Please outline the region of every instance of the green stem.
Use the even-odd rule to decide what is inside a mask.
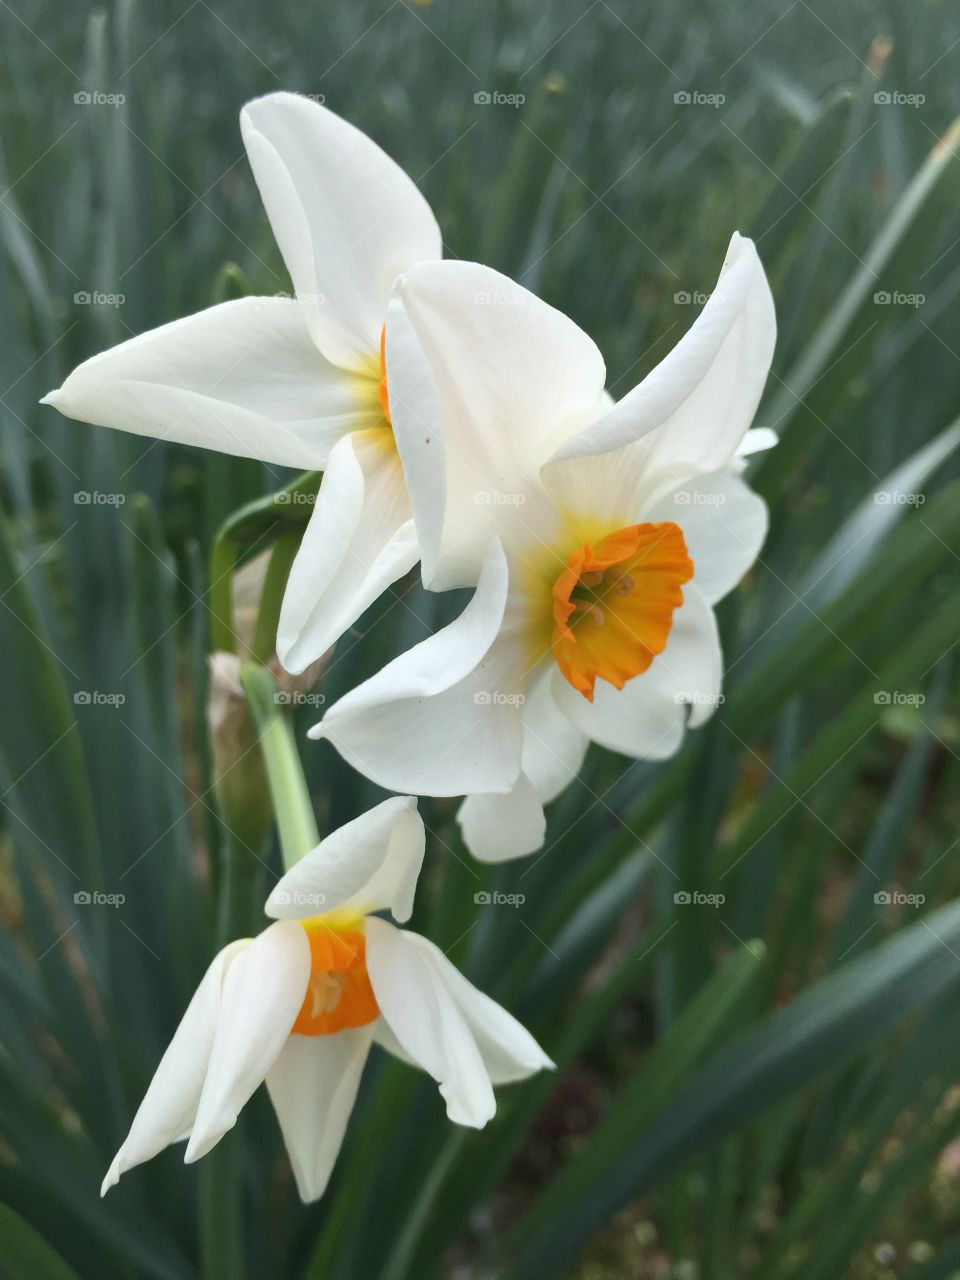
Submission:
[[[251,715],[258,732],[267,774],[285,869],[290,870],[302,857],[319,843],[319,835],[310,797],[290,722],[283,710],[276,680],[267,669],[255,663],[247,663],[241,669],[240,677]]]
[[[293,532],[277,539],[272,550],[261,593],[253,647],[254,655],[258,662],[268,663],[275,651],[277,627],[281,605],[291,567],[300,544],[299,532]]]
[[[236,652],[236,640],[233,624],[233,578],[239,551],[237,544],[227,537],[218,536],[213,545],[210,567],[210,651]]]

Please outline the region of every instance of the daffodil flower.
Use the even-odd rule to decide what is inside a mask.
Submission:
[[[441,234],[430,208],[410,178],[367,136],[317,103],[294,94],[277,93],[249,102],[241,112],[241,129],[252,169],[297,296],[252,297],[224,303],[131,339],[82,363],[46,401],[71,418],[164,440],[200,446],[287,467],[325,470],[320,493],[289,579],[279,622],[278,653],[285,668],[298,674],[321,655],[383,590],[415,565],[418,553],[408,494],[393,437],[384,362],[384,325],[392,285],[399,272],[442,254]]]
[[[395,400],[395,435],[412,485],[425,583],[435,589],[476,584],[476,593],[458,620],[392,662],[333,706],[311,735],[329,739],[352,765],[388,789],[467,797],[459,816],[469,846],[477,857],[495,860],[532,852],[544,841],[544,804],[572,781],[590,740],[631,757],[660,760],[678,750],[686,728],[706,721],[720,698],[722,662],[713,606],[734,587],[756,559],[766,532],[766,506],[741,479],[745,454],[775,442],[769,430],[749,431],[769,369],[775,338],[773,303],[754,245],[735,234],[715,290],[690,330],[642,382],[613,407],[601,403],[605,369],[597,347],[572,322],[504,277],[478,265],[452,262],[417,266],[400,281],[388,324],[388,370]]]
[[[424,829],[413,797],[393,797],[331,834],[277,883],[265,908],[276,921],[255,938],[232,942],[218,954],[204,976],[156,1072],[131,1127],[103,1182],[102,1195],[128,1170],[186,1138],[186,1163],[200,1159],[232,1128],[242,1107],[264,1080],[277,1115],[302,1199],[307,1203],[322,1195],[338,1155],[371,1044],[376,1043],[436,1079],[451,1121],[481,1129],[495,1115],[494,1085],[519,1080],[553,1065],[527,1031],[500,1006],[472,986],[431,942],[370,914],[387,908],[400,923],[409,918],[424,851]]]

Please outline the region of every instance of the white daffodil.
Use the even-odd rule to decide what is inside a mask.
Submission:
[[[395,276],[417,263],[442,256],[441,234],[430,208],[410,178],[367,136],[317,103],[294,94],[277,93],[249,102],[241,112],[241,133],[269,219],[297,296],[253,297],[227,302],[138,336],[84,362],[45,400],[69,417],[146,436],[205,447],[282,466],[325,470],[320,494],[291,573],[279,622],[278,653],[286,669],[299,673],[323,653],[379,594],[416,564],[418,554],[408,495],[392,434],[384,364],[384,324]]]
[[[185,1159],[189,1164],[206,1154],[235,1123],[240,1109],[264,1080],[281,1127],[301,1197],[307,1203],[322,1195],[339,1152],[367,1057],[374,1042],[431,1075],[438,1083],[451,1121],[480,1129],[495,1115],[494,1085],[519,1080],[553,1065],[530,1035],[503,1008],[474,988],[430,941],[369,914],[386,908],[401,922],[409,918],[424,851],[424,829],[413,797],[394,797],[335,831],[278,881],[265,909],[277,921],[256,937],[233,942],[217,955],[201,982],[155,1074],[127,1136],[104,1179],[102,1195],[126,1172],[175,1142],[187,1139]]]
[[[734,236],[715,291],[692,327],[663,361],[617,405],[600,406],[605,367],[595,345],[571,321],[500,275],[471,263],[419,265],[401,280],[388,323],[388,359],[396,437],[412,487],[425,583],[433,588],[478,584],[475,595],[458,620],[395,660],[332,707],[311,735],[329,739],[351,764],[388,789],[467,797],[459,816],[468,845],[477,857],[495,860],[529,853],[543,844],[545,804],[576,776],[589,740],[636,758],[662,759],[679,749],[686,724],[702,724],[717,705],[723,667],[713,607],[754,563],[766,532],[766,507],[741,479],[744,454],[775,442],[770,431],[748,431],[768,373],[776,334],[772,299],[752,242]]]

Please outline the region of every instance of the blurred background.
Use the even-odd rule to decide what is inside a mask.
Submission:
[[[960,911],[957,688],[960,398],[960,12],[938,2],[552,3],[171,3],[86,5],[20,0],[0,11],[0,1274],[16,1277],[530,1277],[820,1280],[960,1276]],[[552,805],[544,855],[494,871],[471,863],[459,843],[450,800],[425,806],[432,841],[414,926],[434,937],[471,978],[525,1020],[558,1063],[558,1073],[502,1091],[497,1119],[483,1135],[452,1130],[430,1082],[392,1061],[372,1060],[334,1182],[320,1205],[301,1208],[263,1090],[214,1154],[186,1170],[170,1150],[99,1201],[99,1181],[219,937],[225,846],[207,728],[210,558],[216,532],[231,513],[295,478],[280,470],[86,427],[36,403],[79,361],[113,343],[231,296],[290,289],[244,155],[237,112],[247,98],[281,88],[311,94],[372,134],[421,186],[442,224],[447,255],[487,261],[566,311],[600,343],[615,396],[630,389],[688,329],[710,292],[733,229],[755,238],[777,301],[780,341],[759,422],[781,435],[779,448],[751,463],[750,479],[771,505],[771,534],[758,566],[722,609],[727,701],[673,762],[648,767],[594,749],[578,784]],[[315,697],[334,698],[456,611],[462,601],[424,597],[413,577],[388,594],[339,645]],[[322,832],[378,797],[324,745],[302,741],[317,706],[294,709]],[[238,910],[252,932],[280,859],[269,835]],[[257,505],[233,529],[245,559],[278,535]],[[238,781],[257,786],[254,748]]]

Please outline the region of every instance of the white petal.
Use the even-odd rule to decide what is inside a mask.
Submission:
[[[731,470],[698,477],[681,484],[655,501],[646,511],[644,518],[654,522],[673,521],[681,527],[694,567],[694,584],[709,604],[715,604],[733,589],[755,562],[766,535],[768,524],[767,505]]]
[[[505,794],[476,794],[467,796],[457,812],[457,819],[466,845],[471,854],[480,861],[496,863],[528,855],[543,846],[546,824],[543,803],[532,783],[525,773],[521,772],[512,790]]]
[[[287,670],[299,674],[321,657],[385,589],[411,569],[418,560],[418,547],[400,461],[388,430],[382,429],[355,433],[340,440],[331,451],[315,507],[290,572],[279,619],[277,642],[278,657]]]
[[[714,293],[691,328],[657,367],[604,417],[559,448],[552,461],[608,452],[642,438],[650,469],[676,469],[680,475],[720,469],[733,458],[755,414],[771,363],[776,333],[773,299],[753,243],[734,234]]]
[[[449,261],[419,265],[401,279],[389,314],[386,353],[392,419],[409,485],[423,550],[425,584],[437,589],[475,583],[490,537],[497,535],[508,549],[515,539],[550,538],[555,518],[539,486],[540,467],[582,424],[603,414],[604,361],[594,343],[572,321],[503,275],[474,263]]]
[[[466,797],[457,815],[466,846],[474,857],[484,862],[499,862],[527,855],[542,847],[546,828],[543,806],[565,789],[578,773],[590,740],[564,712],[554,697],[550,666],[545,671],[529,681],[522,713],[523,738],[521,774],[511,792],[506,795],[475,794]]]
[[[741,466],[736,459],[724,470],[710,473],[650,468],[644,440],[610,453],[573,459],[553,464],[545,470],[545,485],[558,506],[576,520],[589,522],[599,517],[612,528],[645,522],[673,521],[682,529],[694,566],[694,582],[710,604],[717,602],[738,583],[755,561],[766,535],[768,521],[765,503],[739,478]]]
[[[224,981],[221,1006],[207,1071],[184,1161],[191,1163],[206,1154],[235,1123],[241,1108],[264,1079],[280,1054],[303,1002],[310,974],[310,950],[306,932],[299,924],[280,920],[253,939],[231,964]]]
[[[368,920],[367,959],[371,982],[383,1016],[404,1053],[438,1082],[451,1121],[481,1128],[496,1112],[492,1085],[516,1081],[554,1065],[530,1034],[508,1012],[469,983],[434,944],[419,935],[395,929],[381,920]]]
[[[365,369],[377,354],[391,288],[397,275],[418,262],[442,256],[441,234],[427,202],[405,172],[369,137],[322,106],[296,94],[280,92],[250,102],[241,111],[241,129],[253,171],[276,238],[299,297],[309,306],[311,331],[318,346],[331,361],[346,368]]]
[[[375,1022],[365,1026],[328,1035],[307,1036],[291,1034],[265,1079],[280,1125],[301,1198],[306,1204],[319,1199],[324,1193],[341,1147],[372,1041]]]
[[[328,739],[354,768],[388,790],[428,795],[460,795],[475,791],[509,791],[520,769],[521,733],[519,697],[525,672],[524,651],[509,627],[501,634],[508,597],[509,573],[502,549],[496,541],[490,547],[476,592],[462,614],[452,623],[396,659],[329,708],[323,720],[309,732],[311,737]]]
[[[413,936],[373,916],[366,923],[366,961],[371,984],[383,1018],[408,1056],[437,1082],[451,1121],[481,1129],[494,1114],[496,1107],[490,1078],[472,1033],[452,997]]]
[[[269,463],[305,469],[321,468],[331,445],[347,431],[377,424],[379,409],[374,382],[336,369],[319,353],[308,335],[303,307],[289,298],[250,298],[228,302],[141,334],[84,362],[68,376],[62,387],[43,399],[68,417],[167,441],[200,446]]]
[[[560,794],[579,773],[590,740],[570,721],[555,701],[549,667],[546,672],[530,684],[523,708],[523,738],[522,767],[543,803],[547,803]]]
[[[280,879],[266,903],[266,914],[278,918],[296,919],[337,909],[356,910],[365,915],[387,908],[399,922],[408,920],[412,912],[415,890],[424,855],[425,833],[414,796],[392,797],[334,831]]]
[[[374,1029],[373,1036],[374,1043],[406,1065],[417,1068],[418,1064],[407,1054],[383,1017],[381,1015],[372,1025]]]
[[[756,453],[768,450],[779,443],[779,438],[773,429],[765,427],[757,427],[747,431],[737,451],[737,457],[744,458]]]
[[[621,691],[601,679],[597,681],[593,704],[568,683],[557,668],[553,673],[553,693],[559,705],[581,731],[602,746],[641,759],[663,759],[675,753],[682,743],[686,723],[693,727],[706,721],[718,705],[722,676],[721,652],[714,613],[694,586],[689,583],[683,587],[684,603],[675,613],[666,649],[656,657],[648,670],[628,681]]]
[[[101,1195],[117,1183],[123,1173],[153,1157],[170,1144],[187,1138],[193,1125],[214,1039],[222,995],[224,977],[235,956],[250,944],[244,939],[232,943],[220,951],[208,968],[157,1068],[125,1140],[110,1166],[101,1188]]]
[[[528,1031],[505,1009],[470,983],[435,944],[417,934],[405,932],[403,936],[419,950],[455,1002],[475,1039],[486,1069],[494,1085],[510,1083],[525,1078],[543,1069],[551,1069],[555,1065]]]

